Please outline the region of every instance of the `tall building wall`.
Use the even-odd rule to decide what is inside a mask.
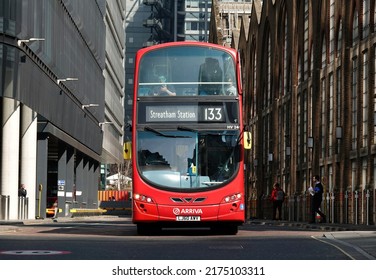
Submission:
[[[245,119],[253,133],[253,148],[248,156],[247,171],[249,175],[247,185],[250,200],[255,202],[253,211],[260,217],[268,216],[263,203],[270,193],[274,182],[279,181],[291,199],[285,204],[291,209],[286,209],[286,218],[304,220],[306,209],[296,210],[305,203],[308,208],[307,188],[312,184],[312,175],[319,174],[326,189],[322,206],[330,217],[331,222],[367,223],[375,223],[376,158],[375,141],[375,52],[375,2],[370,0],[358,1],[348,1],[340,0],[320,1],[308,0],[302,1],[269,0],[265,1],[254,1],[246,38],[247,43],[241,51],[246,57],[243,66],[246,71],[244,85],[245,90]],[[244,40],[245,35],[241,34],[239,41]]]
[[[103,134],[99,124],[104,118],[104,100],[105,86],[103,72],[105,65],[105,27],[104,23],[105,1],[101,0],[94,1],[90,0],[77,1],[63,0],[58,1],[38,0],[17,0],[13,1],[1,0],[0,26],[0,112],[2,127],[0,134],[1,138],[0,189],[1,199],[0,218],[11,219],[20,218],[18,209],[28,209],[21,218],[45,217],[49,199],[57,200],[64,216],[69,215],[69,209],[74,207],[97,208],[96,193],[99,175],[99,163],[101,159]],[[21,184],[25,184],[28,192],[28,204],[23,208],[18,198],[17,190]],[[93,110],[87,110],[82,106],[90,103],[99,105]],[[3,205],[9,205],[9,210],[4,210]]]
[[[104,121],[109,123],[102,126],[103,138],[102,163],[123,163],[123,145],[124,123],[124,108],[125,74],[125,9],[126,5],[125,0],[122,1],[118,0],[116,1],[106,1],[106,13],[104,18],[106,26],[106,66],[104,71],[105,83],[105,112]]]

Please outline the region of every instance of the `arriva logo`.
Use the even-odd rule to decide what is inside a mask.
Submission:
[[[175,208],[174,207],[173,212],[175,215],[184,214],[203,214],[203,213],[202,209],[193,209],[187,208],[183,209]]]

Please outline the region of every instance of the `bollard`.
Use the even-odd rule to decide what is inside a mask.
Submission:
[[[345,223],[348,224],[348,191],[345,191]]]
[[[334,225],[335,221],[335,196],[334,191],[331,195],[331,223],[333,223]]]
[[[300,221],[300,195],[298,195],[296,199],[297,201],[297,221]]]
[[[358,191],[355,191],[355,223],[357,226],[358,222],[358,200],[359,194],[358,196]]]
[[[326,216],[328,216],[328,220],[332,219],[331,218],[330,215],[331,217],[331,209],[330,198],[330,194],[328,191],[326,194],[326,200],[325,205],[324,207],[326,206],[326,210],[325,207],[326,214],[330,214]]]
[[[3,220],[9,220],[10,203],[9,202],[10,198],[9,194],[8,196],[4,195],[1,195],[0,198],[0,219]]]
[[[307,201],[306,192],[303,193],[302,204],[303,204],[302,207],[302,221],[306,221],[306,217],[307,217],[306,213],[307,205]]]
[[[69,216],[70,212],[70,204],[73,202],[69,201],[66,201],[65,204],[65,217]]]
[[[368,190],[366,190],[366,225],[369,225],[369,210],[370,200],[369,202],[370,198],[370,191]]]
[[[4,217],[4,212],[5,212],[3,208],[3,197],[4,196],[0,195],[0,220],[3,220],[4,219],[3,215]]]

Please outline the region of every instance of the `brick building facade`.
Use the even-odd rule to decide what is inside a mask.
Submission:
[[[243,81],[245,106],[244,117],[253,134],[253,149],[246,155],[248,176],[247,189],[249,201],[248,215],[252,217],[271,218],[269,197],[274,181],[279,181],[288,196],[285,202],[284,218],[291,220],[308,221],[310,200],[306,190],[312,183],[311,177],[317,173],[321,176],[325,191],[322,207],[332,223],[376,224],[375,198],[376,190],[376,28],[376,13],[375,0],[253,0],[251,16],[240,14],[242,25],[232,45],[238,47],[243,56]],[[218,27],[218,15],[212,14],[211,40],[223,45],[221,31]],[[213,11],[221,3],[213,0]]]

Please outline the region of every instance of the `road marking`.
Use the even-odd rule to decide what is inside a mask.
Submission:
[[[314,239],[319,241],[330,245],[338,249],[339,250],[351,259],[353,260],[362,259],[360,258],[356,258],[355,253],[353,252],[348,252],[336,245],[332,243],[333,242],[341,245],[346,246],[354,250],[360,254],[362,256],[367,259],[371,260],[375,260],[376,258],[357,246],[341,240],[336,239],[335,237],[329,234],[329,235],[324,237],[328,239],[328,241],[323,240],[322,238],[317,238],[313,236],[310,237],[314,238]],[[330,239],[331,242],[329,242]]]
[[[357,260],[356,259],[341,248],[338,246],[329,242],[325,241],[314,236],[310,236],[314,239],[323,243],[330,245],[334,247],[340,251],[348,257],[353,260]]]
[[[43,250],[13,250],[11,251],[0,251],[0,254],[11,255],[33,256],[37,256],[54,255],[65,254],[69,254],[72,252],[66,251],[61,251]]]

